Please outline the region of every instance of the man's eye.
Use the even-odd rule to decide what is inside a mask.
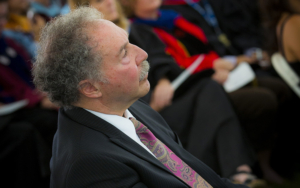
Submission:
[[[127,50],[125,48],[125,53],[123,57],[126,57],[127,55]]]

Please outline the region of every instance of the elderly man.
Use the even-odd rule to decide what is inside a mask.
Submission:
[[[146,94],[150,87],[147,77],[149,66],[147,60],[147,53],[129,42],[127,33],[112,23],[101,18],[101,14],[95,9],[84,7],[57,19],[47,26],[42,33],[41,45],[33,71],[35,84],[43,91],[47,92],[51,100],[62,106],[59,113],[58,129],[54,139],[52,160],[50,165],[52,173],[51,180],[51,187],[107,187],[111,188],[124,187],[133,187],[137,188],[144,187],[166,188],[199,187],[242,187],[244,186],[231,184],[228,180],[220,178],[208,167],[181,147],[180,141],[159,114],[138,99]]]

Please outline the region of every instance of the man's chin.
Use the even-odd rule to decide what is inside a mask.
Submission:
[[[143,85],[140,86],[142,87],[141,90],[142,90],[141,95],[140,97],[144,97],[150,90],[150,84],[148,80],[149,79],[145,79],[143,80],[139,83]]]

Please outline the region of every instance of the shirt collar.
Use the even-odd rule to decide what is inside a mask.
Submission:
[[[125,111],[124,116],[125,117],[122,117],[118,115],[106,114],[90,110],[86,109],[84,109],[91,113],[104,120],[111,124],[127,135],[129,135],[131,138],[131,135],[136,134],[135,128],[133,124],[129,118],[131,117],[135,118],[134,117],[127,108]]]

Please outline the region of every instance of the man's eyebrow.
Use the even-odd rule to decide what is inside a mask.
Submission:
[[[129,42],[128,41],[120,47],[118,54],[118,57],[120,55],[122,51],[126,46]]]

